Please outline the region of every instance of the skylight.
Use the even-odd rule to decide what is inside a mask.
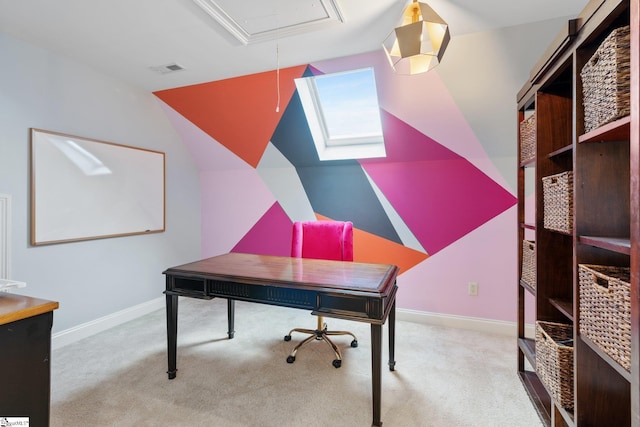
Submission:
[[[372,68],[365,69],[300,78],[295,80],[298,91],[314,142],[320,160],[334,160],[382,157],[386,156],[376,89],[374,72]]]

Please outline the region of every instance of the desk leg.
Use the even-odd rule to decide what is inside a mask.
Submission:
[[[166,306],[167,328],[168,364],[168,378],[173,380],[176,376],[177,369],[176,365],[177,345],[177,322],[178,300],[178,295],[166,295]]]
[[[230,339],[234,338],[234,328],[235,306],[235,300],[231,299],[227,299],[228,319],[228,338]]]
[[[372,426],[382,426],[381,417],[381,384],[382,334],[382,325],[371,324],[371,345],[372,351],[371,355],[372,359],[372,385],[373,407],[373,417]]]
[[[388,364],[390,372],[395,370],[395,327],[396,303],[394,299],[389,316],[389,362]]]

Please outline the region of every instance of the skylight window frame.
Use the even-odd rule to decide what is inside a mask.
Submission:
[[[296,85],[313,140],[320,160],[336,160],[385,157],[384,137],[379,115],[379,104],[378,106],[378,119],[380,126],[380,134],[362,135],[350,137],[330,137],[325,114],[316,82],[316,78],[325,78],[329,76],[337,76],[343,74],[355,73],[367,70],[372,70],[375,88],[375,75],[372,67],[368,67],[340,72],[329,75],[313,76],[295,79]]]

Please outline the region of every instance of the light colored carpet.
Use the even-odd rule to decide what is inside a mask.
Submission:
[[[226,340],[226,301],[218,298],[210,301],[180,298],[178,314],[178,371],[176,380],[167,380],[166,321],[163,309],[54,351],[52,355],[51,426],[229,426],[370,426],[372,421],[370,339],[370,325],[327,318],[330,329],[348,329],[358,336],[359,348],[350,348],[350,337],[335,338],[343,353],[342,368],[332,367],[333,353],[325,343],[315,342],[300,350],[294,364],[285,363],[288,353],[301,336],[294,334],[292,342],[283,342],[283,336],[293,327],[315,327],[315,318],[306,311],[236,302],[235,339]],[[388,329],[384,327],[382,386],[382,420],[385,427],[424,426],[537,427],[541,424],[516,374],[516,339],[462,330],[397,321],[396,330],[396,371],[390,372],[386,366]]]

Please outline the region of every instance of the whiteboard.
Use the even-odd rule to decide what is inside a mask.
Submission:
[[[31,128],[31,245],[40,245],[165,231],[165,153]]]

